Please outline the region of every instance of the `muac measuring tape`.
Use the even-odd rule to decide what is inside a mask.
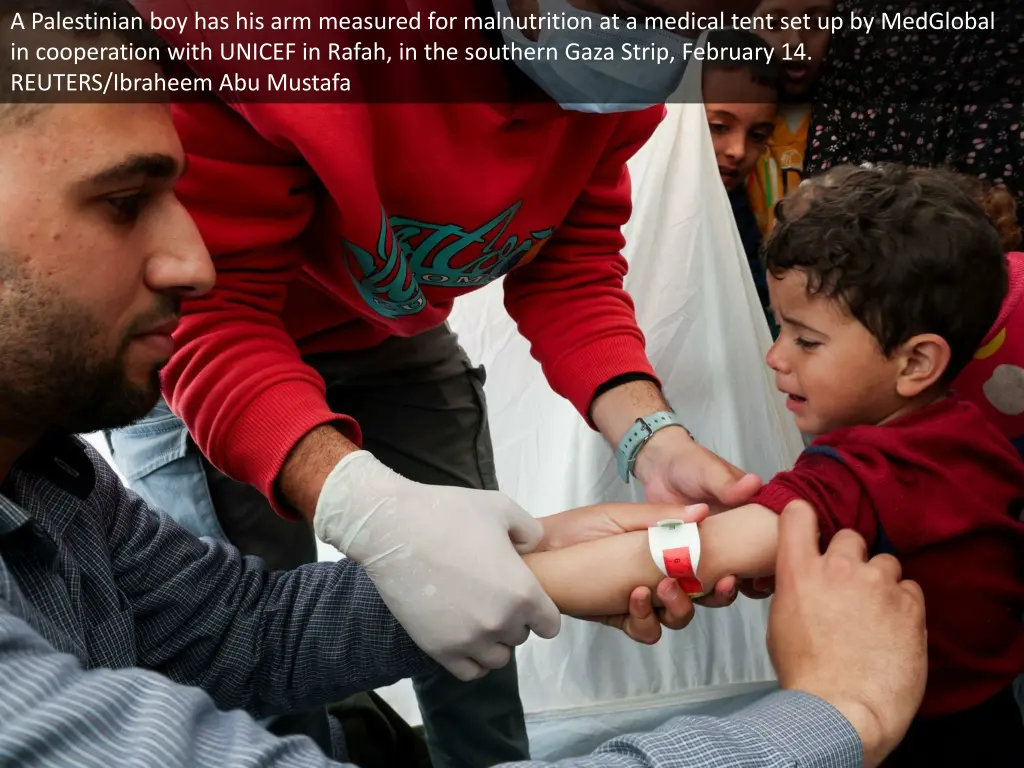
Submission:
[[[671,519],[661,521],[648,529],[651,556],[658,567],[666,577],[675,579],[691,598],[698,598],[709,594],[696,577],[700,556],[700,538],[698,524]]]

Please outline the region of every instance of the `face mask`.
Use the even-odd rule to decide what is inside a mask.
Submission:
[[[643,19],[638,19],[638,30],[625,30],[625,18],[619,17],[619,29],[601,30],[601,21],[607,17],[574,8],[567,0],[538,0],[541,13],[556,13],[574,17],[582,28],[590,21],[590,29],[541,30],[536,43],[528,39],[517,29],[503,28],[502,33],[518,67],[523,71],[554,100],[567,110],[606,113],[640,110],[653,105],[665,103],[680,85],[687,63],[683,55],[684,45],[693,41],[668,32],[644,29]],[[668,50],[674,60],[660,62],[636,59],[623,60],[623,44],[634,45],[640,50],[649,50],[652,44]],[[613,50],[612,60],[571,60],[568,55]],[[498,19],[508,25],[513,18],[507,0],[493,0]],[[530,60],[523,55],[523,49],[554,48],[556,55]]]

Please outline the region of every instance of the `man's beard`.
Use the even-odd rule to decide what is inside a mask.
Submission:
[[[141,386],[130,381],[125,365],[126,353],[131,340],[127,335],[114,355],[100,348],[104,330],[94,315],[79,304],[41,288],[37,278],[4,280],[0,298],[0,434],[9,437],[30,439],[42,433],[57,431],[78,434],[125,426],[143,417],[157,404],[160,394],[159,370],[155,368],[149,382]],[[174,316],[173,302],[172,307],[160,317]]]

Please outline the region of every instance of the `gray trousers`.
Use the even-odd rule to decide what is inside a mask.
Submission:
[[[483,390],[484,370],[472,366],[453,333],[443,326],[410,339],[392,338],[375,348],[354,353],[317,355],[306,359],[325,379],[330,408],[356,418],[363,432],[363,446],[396,472],[421,483],[496,490],[497,484]],[[271,569],[288,569],[317,560],[315,538],[307,523],[288,521],[277,515],[258,491],[219,472],[198,451],[181,422],[162,404],[138,424],[108,433],[107,438],[116,464],[131,486],[153,506],[163,509],[196,534],[226,538],[245,554],[263,557]],[[529,748],[514,656],[509,665],[474,682],[462,682],[443,669],[414,682],[433,768],[487,768],[499,763],[529,759]],[[325,710],[279,718],[268,727],[276,733],[307,733],[324,747],[330,740]]]

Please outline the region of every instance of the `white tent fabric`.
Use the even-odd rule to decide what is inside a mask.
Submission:
[[[625,229],[629,267],[626,286],[636,304],[638,322],[646,335],[649,356],[663,382],[668,399],[700,442],[732,462],[767,479],[795,462],[804,444],[774,387],[764,359],[771,342],[726,194],[719,180],[703,105],[696,103],[671,104],[662,126],[630,164],[635,212]],[[773,683],[774,676],[764,645],[768,602],[740,599],[730,609],[702,610],[686,631],[671,634],[654,648],[638,645],[616,631],[587,622],[565,618],[561,634],[551,642],[532,637],[518,653],[523,701],[530,720],[535,758],[554,758],[593,746],[594,741],[643,722],[643,710],[653,708],[663,719],[685,705],[734,696]],[[613,452],[600,435],[590,430],[569,403],[553,394],[503,306],[502,286],[497,283],[459,300],[450,322],[473,361],[488,369],[486,390],[499,480],[502,489],[537,517],[602,501],[643,501],[642,489],[635,482],[626,487],[617,476]],[[700,67],[691,64],[683,90],[699,87]],[[406,716],[417,718],[410,699],[396,694],[393,699]]]

